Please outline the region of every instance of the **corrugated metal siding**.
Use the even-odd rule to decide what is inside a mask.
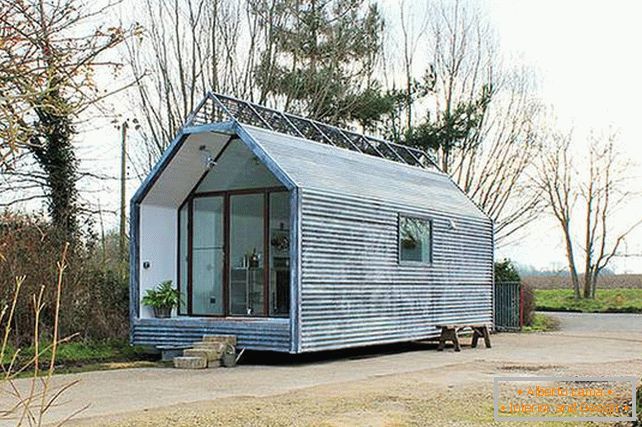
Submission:
[[[245,321],[237,320],[204,319],[196,318],[173,318],[169,319],[136,319],[132,326],[132,343],[136,345],[147,345],[159,348],[185,348],[198,341],[206,334],[229,334],[237,336],[238,347],[256,350],[265,350],[285,352],[290,352],[290,326],[289,319],[260,319]]]
[[[492,223],[488,220],[448,213],[365,197],[350,196],[308,188],[302,191],[301,351],[312,351],[434,337],[438,332],[434,325],[446,323],[492,323]],[[397,221],[399,213],[427,216],[433,219],[433,265],[398,265]],[[449,229],[449,219],[455,220],[456,230]],[[399,183],[399,192],[404,192],[403,183]]]

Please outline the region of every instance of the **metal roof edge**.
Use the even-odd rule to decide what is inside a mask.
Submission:
[[[229,134],[233,134],[235,131],[235,120],[228,120],[228,121],[212,123],[208,124],[191,126],[186,126],[181,130],[187,134],[192,134],[210,132]]]
[[[161,157],[141,184],[130,200],[130,204],[140,203],[151,189],[164,170],[169,164],[189,135],[181,129],[165,151],[163,153]]]
[[[449,174],[444,174],[449,180],[453,184],[455,188],[463,194],[480,212],[480,213],[494,224],[496,224],[495,223],[494,219],[489,216],[481,207],[478,203],[473,200],[455,181]]]
[[[229,121],[197,126],[188,126],[181,128],[175,138],[165,150],[159,160],[146,177],[130,200],[130,203],[140,203],[151,189],[156,181],[160,176],[187,139],[190,135],[209,132],[227,134],[234,134],[236,129],[234,120]]]
[[[256,141],[254,137],[245,129],[245,124],[235,121],[235,132],[239,138],[252,152],[255,155],[261,160],[268,169],[271,172],[290,190],[300,187],[298,185],[268,153],[262,146],[260,142]]]

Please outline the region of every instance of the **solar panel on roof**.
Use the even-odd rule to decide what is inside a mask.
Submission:
[[[223,121],[227,119],[288,135],[295,136],[372,156],[383,158],[400,163],[422,168],[437,168],[435,163],[426,152],[422,150],[363,135],[321,122],[277,110],[224,95],[209,92],[205,98],[190,115],[187,120],[185,126],[193,126]]]

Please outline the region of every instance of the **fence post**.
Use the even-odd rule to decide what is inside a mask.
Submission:
[[[519,324],[520,330],[524,325],[524,297],[523,286],[520,280],[519,285]]]

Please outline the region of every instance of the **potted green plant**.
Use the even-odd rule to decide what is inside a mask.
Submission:
[[[156,318],[167,318],[171,317],[171,312],[173,308],[178,306],[180,298],[179,290],[173,288],[171,279],[160,283],[159,285],[152,289],[147,290],[142,300],[143,304],[152,308]]]

